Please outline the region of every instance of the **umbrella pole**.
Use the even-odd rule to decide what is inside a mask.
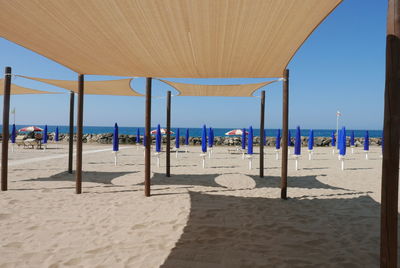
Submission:
[[[295,169],[297,172],[298,168],[298,159],[296,155],[295,164]]]
[[[354,154],[354,147],[352,145],[351,149],[351,153]]]
[[[277,149],[276,152],[276,160],[279,160],[279,153]]]
[[[178,158],[178,148],[176,148],[176,158]]]
[[[115,151],[114,154],[115,152],[115,160],[114,158],[115,162],[115,166],[117,166],[117,153],[119,152]]]
[[[365,156],[366,160],[370,159],[368,157],[368,151],[366,151],[366,155]]]
[[[260,159],[259,158],[260,161],[259,166],[260,164],[259,175],[260,178],[264,177],[264,139],[265,139],[264,135],[265,113],[265,91],[264,89],[261,93],[260,113]]]
[[[81,195],[82,191],[82,153],[83,119],[83,107],[84,85],[84,76],[85,75],[81,74],[78,77],[78,111],[76,139],[76,193]]]
[[[150,135],[151,119],[151,100],[152,82],[152,78],[148,77],[147,79],[146,77],[146,97],[145,118],[145,137],[146,141],[145,154],[145,176],[144,180],[145,190],[145,196],[149,197],[150,195],[150,187],[151,163],[151,159],[150,155],[151,155],[150,149],[151,141]]]
[[[12,152],[14,152],[14,143],[12,143]]]
[[[2,136],[3,140],[2,145],[1,171],[1,191],[7,191],[8,187],[8,150],[9,128],[9,122],[10,102],[11,80],[11,74],[12,70],[11,67],[6,67],[5,70],[4,86],[3,101],[3,115]]]
[[[341,161],[341,170],[344,171],[344,158],[342,158]]]
[[[282,153],[281,160],[282,158],[281,171],[281,199],[287,199],[287,179],[288,157],[288,123],[289,107],[288,109],[289,101],[289,71],[290,70],[286,69],[283,74],[283,97],[282,128],[282,133],[283,131],[282,140]]]
[[[72,90],[70,93],[70,109],[69,128],[69,140],[68,159],[68,173],[72,174],[73,162],[73,154],[74,126],[74,96],[75,94]]]
[[[169,177],[170,177],[170,142],[171,122],[171,91],[167,91],[167,97],[166,110],[167,116],[166,120],[167,126],[167,131],[166,136],[167,134],[166,149],[166,176]]]

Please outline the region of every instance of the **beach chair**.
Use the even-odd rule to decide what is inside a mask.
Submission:
[[[28,139],[24,140],[24,148],[30,148],[34,149],[36,145],[37,148],[39,145],[39,144],[38,140],[31,138],[32,139]]]
[[[15,143],[18,147],[23,146],[24,146],[24,143],[25,135],[18,135],[15,139]]]

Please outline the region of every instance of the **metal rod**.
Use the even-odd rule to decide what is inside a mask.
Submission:
[[[385,146],[383,151],[382,172],[381,203],[381,234],[380,257],[380,267],[397,267],[397,248],[398,242],[397,238],[398,218],[399,156],[400,122],[400,46],[400,0],[389,0],[388,5],[386,48],[386,71],[385,94],[384,119],[384,136]]]
[[[167,117],[166,122],[167,126],[167,132],[166,150],[166,176],[169,177],[170,177],[170,141],[171,121],[171,91],[168,91],[167,94],[167,98],[166,109]]]
[[[69,142],[68,161],[68,173],[72,174],[73,166],[73,152],[74,132],[74,97],[75,95],[73,91],[71,91],[70,94],[70,105],[69,124]]]
[[[289,103],[289,71],[287,68],[284,72],[283,91],[283,102],[282,125],[282,143],[281,178],[281,199],[287,199],[287,181],[288,159],[288,117],[289,111],[288,107]]]
[[[151,100],[152,82],[152,78],[147,77],[149,78],[146,78],[146,96],[145,117],[145,137],[146,141],[145,152],[145,177],[144,181],[145,191],[145,196],[149,197],[150,195],[150,188],[151,158],[151,154],[150,150],[151,142],[150,130],[151,126]]]
[[[80,74],[78,77],[78,96],[77,119],[77,137],[76,148],[77,146],[76,153],[76,194],[81,194],[82,190],[82,149],[83,127],[83,113],[84,91],[84,75]]]
[[[259,175],[261,178],[264,177],[264,138],[265,140],[264,133],[265,113],[265,91],[264,89],[261,93],[261,101],[260,124],[260,171]]]
[[[1,191],[7,191],[8,187],[8,155],[9,133],[9,120],[10,104],[11,82],[11,74],[12,70],[11,67],[6,67],[5,70],[4,86],[3,101],[3,114],[2,137],[2,148],[1,171]]]

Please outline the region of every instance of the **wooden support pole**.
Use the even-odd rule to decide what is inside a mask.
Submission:
[[[68,173],[72,174],[73,166],[73,155],[74,129],[74,95],[75,95],[73,91],[71,91],[70,94],[70,105],[69,124],[69,142],[68,161]]]
[[[167,123],[167,131],[166,154],[166,176],[169,177],[170,177],[170,143],[171,119],[171,91],[168,91],[167,94],[166,112],[167,114],[166,125]]]
[[[387,20],[386,55],[386,71],[385,94],[384,119],[384,138],[385,144],[383,152],[382,171],[381,204],[381,232],[380,267],[397,267],[397,257],[398,200],[399,160],[400,119],[400,43],[400,0],[389,0]]]
[[[282,141],[281,146],[282,150],[281,171],[281,199],[287,199],[287,181],[288,159],[288,119],[289,111],[288,107],[289,103],[289,69],[285,69],[283,77],[284,78],[283,85],[283,102],[282,125]]]
[[[146,141],[145,154],[145,178],[144,182],[145,190],[145,196],[148,197],[150,196],[150,187],[151,159],[150,154],[151,154],[150,150],[151,144],[150,127],[151,129],[151,104],[152,78],[146,78],[146,97],[145,118],[145,137]]]
[[[260,173],[259,175],[261,178],[264,177],[264,138],[265,140],[264,133],[265,113],[265,91],[264,89],[261,93],[261,103],[260,122]]]
[[[84,75],[80,74],[78,77],[78,96],[77,119],[77,137],[76,148],[77,146],[76,153],[76,192],[77,194],[81,194],[82,190],[82,149],[83,127],[83,112],[84,90]]]
[[[6,67],[5,70],[4,86],[3,101],[3,114],[2,137],[2,148],[1,171],[1,191],[7,191],[8,187],[8,155],[9,133],[9,116],[10,104],[11,82],[11,74],[12,70],[11,67]]]

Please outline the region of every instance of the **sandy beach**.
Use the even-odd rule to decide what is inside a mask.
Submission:
[[[355,148],[354,155],[348,149],[345,172],[340,170],[340,163],[330,148],[315,148],[313,160],[309,161],[306,147],[299,162],[299,170],[295,171],[292,155],[289,160],[288,201],[280,200],[280,160],[275,160],[274,148],[266,147],[265,178],[258,178],[258,153],[254,154],[253,169],[248,171],[248,160],[242,160],[241,155],[228,153],[233,147],[215,147],[211,159],[206,158],[206,169],[201,166],[200,147],[190,147],[187,154],[182,148],[177,159],[171,153],[171,178],[165,177],[165,154],[161,154],[161,165],[159,169],[152,155],[152,197],[146,199],[143,192],[144,165],[143,148],[132,145],[121,146],[118,165],[114,167],[114,157],[110,146],[84,144],[83,167],[83,195],[74,194],[75,176],[67,173],[67,144],[57,147],[51,143],[47,150],[18,149],[9,156],[9,191],[0,194],[0,267],[208,267],[377,267],[379,263],[380,187],[381,177],[381,147],[372,147],[367,161],[362,148]]]

